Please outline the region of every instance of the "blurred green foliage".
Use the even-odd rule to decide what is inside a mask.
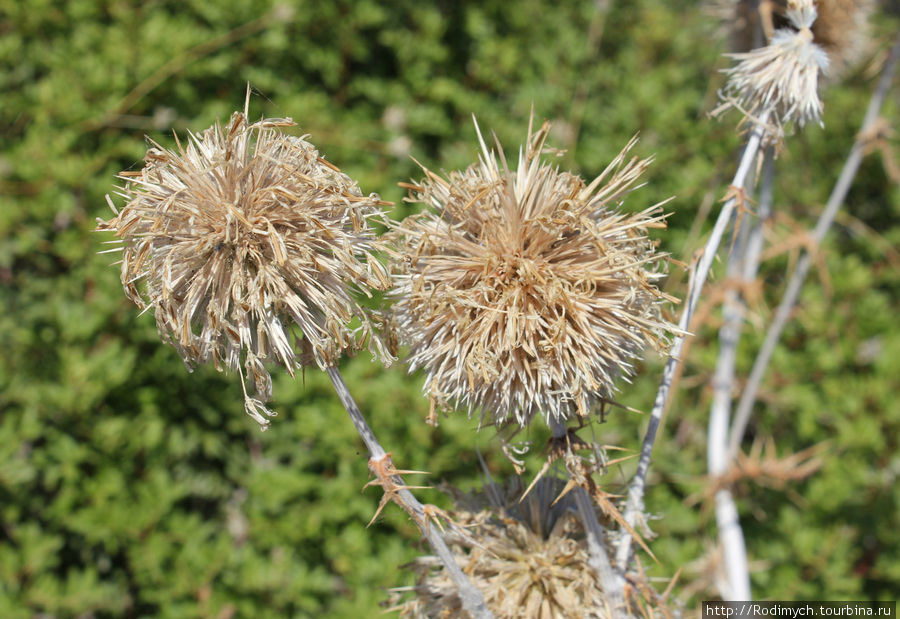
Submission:
[[[644,187],[629,197],[625,208],[637,209],[674,195],[670,230],[658,236],[664,249],[687,259],[703,240],[688,234],[702,203],[722,197],[739,142],[733,119],[708,120],[724,60],[717,25],[695,2],[615,1],[606,15],[592,3],[351,1],[278,5],[263,1],[0,1],[0,550],[0,616],[195,617],[373,616],[387,588],[410,581],[398,568],[421,550],[415,528],[392,506],[366,530],[379,498],[375,489],[359,493],[367,478],[364,451],[323,374],[275,381],[277,420],[265,435],[242,412],[238,380],[203,368],[189,375],[173,350],[159,343],[151,315],[141,315],[124,299],[110,255],[97,255],[105,238],[91,231],[120,170],[140,168],[146,135],[168,146],[172,131],[200,130],[243,106],[246,83],[252,84],[251,116],[292,116],[326,155],[370,190],[396,202],[396,218],[410,212],[396,183],[421,175],[410,155],[433,169],[465,167],[476,155],[472,113],[512,151],[525,134],[530,108],[555,122],[554,145],[568,149],[560,164],[596,176],[634,132],[642,134],[637,153],[657,155]],[[772,366],[750,433],[773,438],[784,455],[829,439],[823,470],[784,491],[744,483],[739,498],[757,597],[777,599],[893,599],[900,590],[900,456],[898,287],[900,191],[886,176],[881,154],[865,160],[841,220],[823,249],[821,278],[810,282]],[[684,565],[683,586],[703,582],[699,562],[716,536],[710,511],[684,500],[703,489],[708,382],[715,356],[713,317],[692,348],[682,385],[655,453],[647,508],[657,515],[654,576],[670,577]],[[511,472],[492,436],[462,415],[449,416],[437,430],[426,425],[420,378],[358,358],[345,363],[345,378],[397,463],[468,489],[478,485],[477,447],[497,477]],[[826,92],[826,131],[814,127],[790,140],[778,163],[777,210],[807,227],[822,207],[861,119],[872,77],[860,69]],[[765,294],[746,330],[738,370],[746,374],[792,258],[783,253],[764,266]],[[643,418],[616,410],[595,431],[602,443],[638,448]],[[661,362],[649,359],[639,379],[622,389],[621,402],[648,411],[660,373]],[[534,440],[533,475],[546,432],[535,428],[522,437]],[[898,26],[886,17],[872,36],[878,42]],[[613,491],[629,477],[627,467],[607,480]],[[884,114],[893,124],[898,116],[895,97]],[[425,490],[424,500],[445,504],[442,494]],[[781,222],[772,241],[786,238],[790,227]],[[685,598],[689,605],[710,595],[702,590]]]

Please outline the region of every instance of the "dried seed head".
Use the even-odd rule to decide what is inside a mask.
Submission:
[[[738,61],[737,65],[724,71],[728,74],[728,83],[722,96],[724,103],[715,112],[719,113],[731,107],[737,107],[751,123],[765,113],[770,113],[771,130],[767,132],[767,139],[780,139],[783,125],[796,121],[801,127],[811,120],[821,125],[822,104],[817,92],[819,75],[828,68],[828,57],[822,49],[814,43],[811,27],[816,17],[816,10],[810,0],[791,2],[786,15],[793,27],[775,31],[768,45],[745,53],[727,54]]]
[[[106,197],[116,216],[99,224],[98,229],[115,231],[123,245],[121,277],[127,296],[143,309],[153,309],[161,337],[176,348],[188,366],[211,361],[217,369],[230,368],[241,374],[247,412],[265,428],[272,413],[264,404],[271,396],[271,378],[264,362],[281,363],[291,375],[297,367],[314,363],[323,368],[335,364],[343,351],[355,351],[367,342],[372,352],[386,361],[390,358],[373,332],[372,321],[350,294],[350,286],[369,294],[369,288],[388,289],[390,281],[386,270],[372,255],[380,248],[370,222],[385,220],[377,196],[362,196],[355,182],[321,157],[307,140],[283,134],[278,128],[295,124],[288,119],[270,119],[248,124],[246,111],[234,113],[224,129],[218,124],[198,134],[190,134],[188,144],[173,151],[152,142],[140,173],[123,173],[119,192],[128,202],[119,212]],[[255,398],[247,394],[244,372],[253,380]]]
[[[595,569],[591,566],[584,534],[571,493],[557,500],[565,484],[556,478],[541,478],[521,503],[522,487],[517,478],[505,491],[492,483],[481,495],[465,495],[453,491],[456,506],[449,516],[466,532],[464,536],[452,532],[446,536],[458,564],[463,566],[472,583],[483,593],[487,607],[497,618],[540,617],[553,618],[576,617],[606,618],[618,616],[610,607]],[[392,591],[393,611],[399,610],[402,617],[468,617],[457,594],[457,588],[436,557],[425,556],[408,565],[416,573],[416,584],[411,587],[400,587]],[[638,574],[629,574],[628,605],[638,616],[655,616],[653,610],[661,610],[662,600]]]
[[[811,27],[814,42],[826,51],[830,61],[829,77],[834,77],[855,64],[868,46],[867,22],[875,6],[873,0],[816,0],[815,5],[818,15]],[[797,3],[782,0],[711,0],[711,10],[721,18],[730,30],[732,51],[743,52],[762,46],[775,30],[790,27],[787,11],[798,8]]]
[[[399,264],[393,311],[402,342],[410,347],[410,368],[425,368],[427,392],[443,407],[451,403],[481,411],[500,424],[511,418],[523,426],[539,415],[561,419],[591,413],[599,402],[612,396],[616,379],[634,373],[633,362],[645,346],[665,349],[665,333],[674,327],[661,317],[660,305],[666,298],[654,284],[663,275],[664,257],[647,236],[648,229],[665,227],[659,204],[632,215],[615,210],[650,161],[625,157],[636,140],[632,140],[602,175],[589,184],[542,161],[541,154],[549,128],[547,122],[537,133],[530,132],[516,170],[509,170],[501,152],[502,165],[480,137],[482,152],[478,163],[444,178],[425,169],[426,179],[411,188],[411,201],[424,203],[428,208],[398,224],[393,236],[406,253],[405,262]]]

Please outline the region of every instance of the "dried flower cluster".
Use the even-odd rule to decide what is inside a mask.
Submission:
[[[733,106],[738,108],[749,118],[769,112],[774,116],[768,120],[778,129],[785,124],[795,122],[802,127],[806,122],[815,121],[821,125],[822,104],[817,92],[819,76],[829,67],[827,54],[813,42],[812,26],[818,14],[812,0],[790,1],[785,15],[793,27],[776,30],[768,45],[745,53],[728,54],[739,63],[727,70],[728,82],[723,96],[725,103],[717,112]]]
[[[455,509],[450,515],[465,531],[465,536],[452,534],[447,537],[457,561],[473,582],[483,593],[489,610],[498,618],[530,617],[543,619],[592,618],[614,617],[595,570],[590,566],[584,534],[571,493],[558,498],[565,484],[559,479],[545,477],[540,479],[520,503],[522,488],[517,479],[505,492],[498,485],[490,484],[481,495],[464,495],[455,491]],[[403,618],[468,617],[461,605],[454,585],[435,557],[421,557],[408,565],[416,573],[416,585],[393,589],[392,602]],[[652,609],[662,609],[663,600],[645,583],[632,580],[628,589],[631,610],[652,616]]]
[[[855,63],[868,46],[867,23],[875,5],[872,0],[817,0],[815,4],[818,15],[811,28],[815,42],[827,53],[830,61],[829,75],[834,76]],[[763,45],[776,29],[791,27],[786,14],[791,7],[787,0],[717,0],[711,10],[723,19],[730,31],[732,51],[745,52]]]
[[[300,366],[314,363],[323,368],[335,364],[343,350],[356,350],[367,342],[371,350],[386,360],[390,358],[372,332],[371,320],[350,294],[351,286],[369,295],[370,288],[385,289],[391,284],[387,271],[372,255],[380,246],[371,227],[372,220],[384,220],[377,196],[363,196],[355,182],[323,159],[306,139],[286,135],[278,128],[295,124],[288,119],[270,119],[248,124],[246,112],[236,112],[224,128],[218,124],[199,134],[191,134],[187,146],[178,145],[177,152],[152,143],[140,172],[119,175],[126,182],[119,192],[128,202],[119,212],[107,198],[116,216],[98,225],[100,230],[114,230],[122,243],[121,279],[128,297],[142,308],[153,309],[161,337],[175,347],[188,365],[211,362],[217,369],[230,368],[241,374],[247,412],[265,428],[272,413],[264,404],[271,396],[271,377],[264,363],[272,361],[282,365],[292,374]],[[245,370],[255,386],[255,398],[248,394],[244,379]]]
[[[633,362],[645,346],[665,349],[665,332],[674,329],[661,315],[660,305],[667,298],[654,284],[663,274],[665,258],[647,236],[648,229],[665,227],[659,204],[632,215],[615,210],[650,161],[625,157],[635,140],[590,184],[541,161],[549,124],[535,133],[529,126],[528,142],[515,170],[509,170],[501,152],[502,165],[477,133],[482,146],[481,160],[464,171],[451,172],[446,179],[425,169],[426,179],[410,187],[411,201],[424,203],[428,208],[398,224],[394,237],[406,253],[406,261],[399,265],[392,312],[403,342],[410,347],[411,369],[424,368],[431,400],[446,408],[449,402],[490,415],[497,424],[512,418],[523,426],[539,415],[560,419],[591,414],[599,402],[612,396],[616,379],[634,373]]]

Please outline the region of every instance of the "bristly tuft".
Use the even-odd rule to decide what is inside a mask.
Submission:
[[[661,303],[670,299],[654,285],[664,274],[666,260],[646,234],[649,229],[666,227],[660,204],[630,215],[616,210],[651,160],[626,157],[636,140],[632,139],[603,173],[589,184],[544,162],[541,157],[550,124],[533,133],[531,126],[516,169],[510,170],[503,155],[488,150],[475,123],[482,152],[478,163],[444,177],[425,169],[426,179],[411,186],[409,201],[425,203],[426,210],[399,223],[392,236],[406,253],[405,261],[398,264],[392,316],[403,343],[410,347],[409,365],[426,370],[426,389],[433,401],[445,408],[452,404],[479,411],[498,424],[511,419],[524,426],[537,416],[559,419],[588,415],[614,394],[616,379],[634,374],[634,361],[646,346],[665,350],[667,333],[676,329],[661,316]]]
[[[279,128],[295,124],[289,119],[266,119],[249,125],[246,112],[235,112],[224,129],[218,123],[170,151],[151,141],[141,172],[120,174],[124,184],[118,192],[128,203],[117,212],[110,198],[106,197],[116,216],[98,225],[99,230],[113,230],[124,245],[120,276],[127,296],[143,309],[152,308],[161,337],[175,347],[189,367],[206,362],[241,373],[246,412],[265,428],[272,413],[264,404],[271,398],[271,378],[265,364],[272,361],[284,366],[291,375],[298,366],[315,364],[322,368],[334,365],[343,351],[355,351],[365,344],[386,363],[390,358],[373,331],[372,320],[351,295],[351,287],[369,295],[371,289],[386,290],[390,285],[389,274],[373,255],[381,248],[370,223],[385,220],[378,195],[363,196],[355,182],[319,156],[312,143],[282,133]],[[253,383],[255,396],[248,395],[246,382]]]
[[[727,86],[721,95],[724,102],[714,113],[718,114],[732,107],[739,109],[752,124],[767,113],[771,115],[768,121],[771,130],[767,132],[767,141],[780,141],[784,125],[795,122],[802,127],[811,120],[823,126],[821,118],[823,106],[818,94],[819,78],[829,67],[828,55],[813,41],[812,26],[817,14],[812,0],[798,0],[788,4],[787,18],[792,26],[775,31],[768,45],[745,53],[726,54],[738,63],[725,71],[728,76]]]
[[[871,49],[871,37],[867,23],[877,4],[873,0],[817,0],[814,5],[817,16],[810,26],[815,43],[825,51],[829,58],[828,79],[835,79],[854,67]],[[813,5],[811,1],[768,0],[764,3],[757,0],[708,0],[709,7],[730,31],[732,52],[747,52],[764,44],[776,30],[786,28],[798,23],[796,11],[801,12],[800,17],[808,16]],[[788,16],[791,11],[796,12],[794,17]]]

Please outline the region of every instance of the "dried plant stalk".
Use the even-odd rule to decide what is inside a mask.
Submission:
[[[766,334],[764,342],[755,360],[748,380],[736,409],[728,448],[733,459],[737,454],[764,375],[782,333],[800,293],[805,278],[812,264],[812,257],[808,251],[801,256],[787,285],[772,322]],[[848,192],[865,153],[866,145],[863,139],[869,129],[875,125],[891,83],[900,54],[900,36],[897,37],[883,69],[880,81],[869,103],[860,131],[824,209],[811,235],[816,245],[822,242]]]
[[[634,527],[644,510],[643,497],[654,446],[659,431],[674,379],[680,363],[688,327],[695,312],[719,246],[727,228],[730,224],[738,202],[739,193],[734,191],[724,203],[709,238],[697,263],[692,271],[686,303],[679,322],[683,334],[676,337],[659,386],[644,438],[637,470],[629,486],[624,516],[629,526]],[[743,187],[751,169],[755,166],[769,113],[764,111],[759,123],[754,125],[731,185],[734,189]],[[632,536],[623,534],[617,547],[616,562],[618,569],[623,572],[627,570],[632,556]]]
[[[382,447],[349,391],[338,369],[333,367],[327,370],[338,395],[358,433],[363,440],[370,454],[369,467],[376,479],[366,485],[380,485],[385,493],[376,513],[375,517],[390,499],[405,511],[416,524],[435,552],[438,560],[442,563],[448,579],[448,585],[458,605],[462,608],[474,619],[490,619],[494,616],[486,607],[483,594],[461,570],[442,535],[429,521],[429,506],[423,506],[410,491],[410,486],[405,485],[399,473],[417,473],[413,471],[399,471],[395,469],[390,455]]]
[[[383,290],[391,286],[388,272],[373,255],[382,248],[371,224],[385,220],[377,195],[363,196],[355,182],[319,156],[311,143],[278,130],[294,124],[290,119],[268,119],[249,124],[246,111],[234,113],[225,128],[217,124],[199,134],[190,134],[188,143],[170,151],[151,141],[141,172],[120,174],[125,183],[118,193],[128,201],[120,211],[107,199],[116,216],[99,224],[98,229],[115,231],[122,244],[121,278],[127,296],[141,308],[153,310],[161,337],[176,348],[188,366],[210,362],[218,369],[229,368],[250,376],[256,392],[252,397],[244,386],[246,411],[265,429],[273,412],[264,406],[271,396],[271,378],[265,363],[276,362],[292,374],[298,366],[315,364],[324,369],[335,364],[342,353],[368,345],[375,355],[388,362],[391,358],[375,335],[372,320],[351,294],[354,289],[368,295],[371,289]]]

